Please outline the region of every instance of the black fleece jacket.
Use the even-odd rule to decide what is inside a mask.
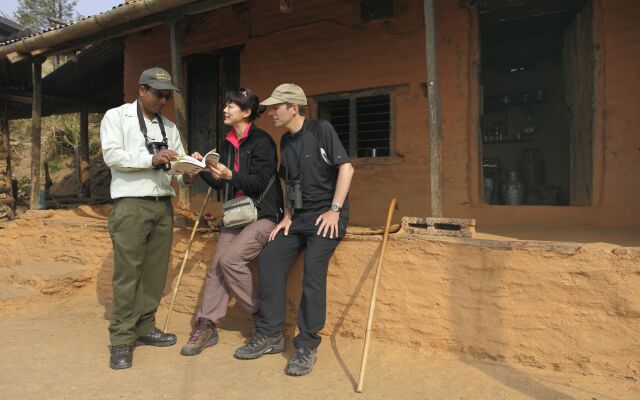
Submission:
[[[277,163],[277,154],[276,145],[272,138],[264,131],[258,128],[252,123],[247,139],[240,144],[239,153],[239,172],[233,171],[233,166],[235,162],[236,151],[231,143],[225,139],[218,152],[220,156],[220,162],[232,170],[232,179],[228,191],[226,200],[232,199],[234,191],[241,190],[248,196],[255,200],[265,189],[271,176],[275,176],[275,180],[261,202],[257,205],[258,213],[258,218],[268,218],[277,223],[282,217],[283,196],[280,183],[276,173]],[[224,183],[229,181],[215,180],[209,172],[204,171],[199,174],[204,181],[215,189],[224,189]]]

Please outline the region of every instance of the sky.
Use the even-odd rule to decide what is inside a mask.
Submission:
[[[123,2],[123,0],[78,0],[76,8],[76,12],[77,12],[84,16],[88,16],[96,14],[103,11],[109,10],[113,7]],[[18,5],[18,0],[0,0],[0,11],[13,20],[13,14]]]

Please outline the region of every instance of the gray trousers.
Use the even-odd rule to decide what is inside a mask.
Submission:
[[[200,310],[197,314],[197,318],[206,318],[216,323],[226,315],[229,299],[232,294],[240,306],[252,314],[259,310],[258,292],[253,280],[248,264],[252,260],[260,253],[267,242],[270,234],[276,224],[267,218],[262,218],[253,223],[242,228],[223,228],[220,233],[214,257],[206,275]]]

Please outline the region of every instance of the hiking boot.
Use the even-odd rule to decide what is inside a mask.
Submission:
[[[296,351],[292,357],[289,361],[286,368],[286,374],[294,376],[302,376],[310,373],[312,370],[317,358],[317,350],[306,347],[301,347],[296,349]]]
[[[144,335],[138,337],[136,341],[136,345],[149,345],[159,347],[165,347],[170,346],[176,343],[177,339],[176,335],[169,333],[164,333],[157,328],[153,328],[150,332]]]
[[[284,352],[284,340],[281,334],[274,337],[270,337],[265,335],[260,332],[256,331],[252,337],[246,345],[237,349],[234,354],[237,359],[255,359],[260,357],[264,354],[274,354]]]
[[[186,356],[194,356],[200,354],[205,348],[213,346],[218,343],[219,336],[215,324],[211,321],[205,318],[198,318],[187,343],[182,348],[180,354]]]
[[[117,345],[112,345],[110,351],[111,353],[109,366],[113,369],[124,369],[132,367],[132,362],[133,346],[126,344],[119,344]]]

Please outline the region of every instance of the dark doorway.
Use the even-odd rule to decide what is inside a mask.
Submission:
[[[214,148],[218,148],[228,129],[224,125],[221,117],[224,106],[224,97],[227,90],[240,87],[240,62],[239,58],[240,48],[236,47],[210,53],[191,56],[187,59],[188,122],[189,136],[189,152],[197,151],[204,154]],[[206,192],[208,186],[198,179],[191,187],[191,195]]]
[[[591,6],[587,0],[548,1],[544,0],[526,0],[515,2],[503,0],[486,0],[480,8],[482,63],[481,77],[482,93],[482,110],[481,125],[484,199],[487,204],[532,205],[588,205],[591,199],[592,179],[592,160],[594,72]]]

